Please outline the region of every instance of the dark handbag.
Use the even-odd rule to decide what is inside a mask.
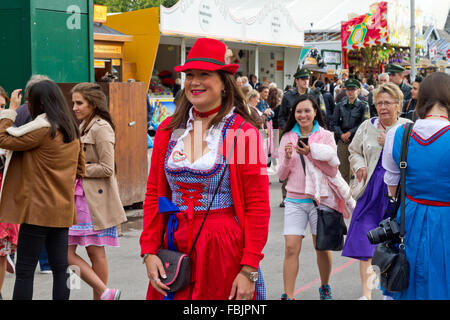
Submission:
[[[317,221],[316,250],[324,251],[328,250],[335,251],[341,251],[344,246],[344,235],[347,235],[347,227],[344,221],[343,215],[339,212],[332,209],[328,210],[324,210],[316,206],[318,217]]]
[[[158,249],[157,255],[160,259],[164,267],[166,274],[166,279],[160,278],[162,283],[166,285],[170,288],[167,292],[176,292],[185,288],[189,284],[191,275],[191,265],[189,255],[181,252],[164,249]]]
[[[377,266],[380,272],[380,283],[383,288],[392,292],[398,292],[406,290],[409,285],[409,264],[406,257],[405,246],[403,242],[405,231],[405,195],[406,171],[407,163],[406,161],[410,134],[413,124],[407,123],[405,129],[402,142],[400,160],[400,166],[401,176],[399,185],[397,189],[395,210],[391,219],[394,219],[400,206],[400,243],[395,239],[391,239],[377,245],[376,249],[372,258],[372,265]]]
[[[223,171],[213,196],[209,204],[201,225],[190,250],[189,254],[187,254],[177,251],[162,248],[158,250],[157,255],[161,261],[166,273],[166,279],[160,277],[161,282],[169,287],[168,293],[174,293],[187,287],[190,281],[191,275],[191,263],[190,258],[200,234],[211,206],[222,183],[226,171],[229,164],[227,159],[226,161],[226,167]],[[240,126],[237,131],[231,151],[228,159],[230,159],[236,145],[239,132],[245,121]]]
[[[319,207],[315,201],[313,201],[314,205],[315,205],[318,217],[317,219],[316,250],[323,251],[331,250],[332,251],[342,251],[344,244],[344,237],[347,233],[347,227],[344,221],[343,215],[339,212],[333,209],[325,210]],[[306,176],[305,161],[303,155],[299,154],[301,159],[304,172]]]

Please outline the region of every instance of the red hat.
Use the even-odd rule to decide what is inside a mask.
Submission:
[[[195,43],[189,52],[185,64],[174,68],[175,72],[184,72],[185,70],[194,69],[213,71],[223,70],[234,75],[240,66],[237,64],[225,64],[225,57],[227,50],[226,44],[218,40],[209,38],[199,38]]]

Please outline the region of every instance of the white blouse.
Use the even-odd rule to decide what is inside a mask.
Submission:
[[[394,160],[392,155],[394,139],[396,130],[400,124],[388,131],[386,136],[382,160],[383,167],[386,171],[384,178],[384,182],[389,186],[397,186],[400,179],[400,170],[397,164]],[[424,139],[427,139],[443,128],[449,125],[449,121],[443,120],[418,119],[413,126],[413,130]]]
[[[193,116],[193,106],[189,111],[189,118],[186,124],[186,129],[181,129],[184,130],[178,138],[176,143],[168,160],[168,166],[174,169],[186,167],[197,170],[211,170],[216,163],[219,148],[222,144],[221,137],[222,139],[222,130],[226,122],[234,113],[234,106],[232,109],[219,123],[207,130],[205,140],[210,151],[199,158],[192,163],[188,160],[184,152],[184,144],[183,140],[193,129],[195,124],[195,120]],[[172,138],[181,133],[179,128],[172,133]],[[200,147],[202,147],[203,140],[193,143],[200,143]]]

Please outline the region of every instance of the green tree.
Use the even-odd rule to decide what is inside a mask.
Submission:
[[[161,4],[165,7],[171,7],[176,4],[179,0],[94,0],[94,4],[104,5],[108,6],[108,12],[125,12],[154,7],[159,7]]]

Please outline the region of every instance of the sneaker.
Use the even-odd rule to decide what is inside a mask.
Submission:
[[[100,299],[103,300],[118,300],[120,299],[121,291],[118,289],[108,289],[110,288],[106,289],[104,293],[101,295]]]
[[[320,296],[320,300],[333,300],[331,292],[331,289],[329,285],[322,285],[319,289]]]
[[[356,300],[367,300],[369,299],[365,296],[361,296],[361,297]]]
[[[290,299],[291,298],[287,298],[287,294],[283,293],[281,296],[281,299],[279,300],[296,300],[294,298]]]
[[[39,273],[44,274],[52,274],[52,270],[50,269],[44,269],[39,271],[41,272]]]
[[[14,274],[15,272],[15,264],[10,255],[7,255],[7,272],[10,273]]]

